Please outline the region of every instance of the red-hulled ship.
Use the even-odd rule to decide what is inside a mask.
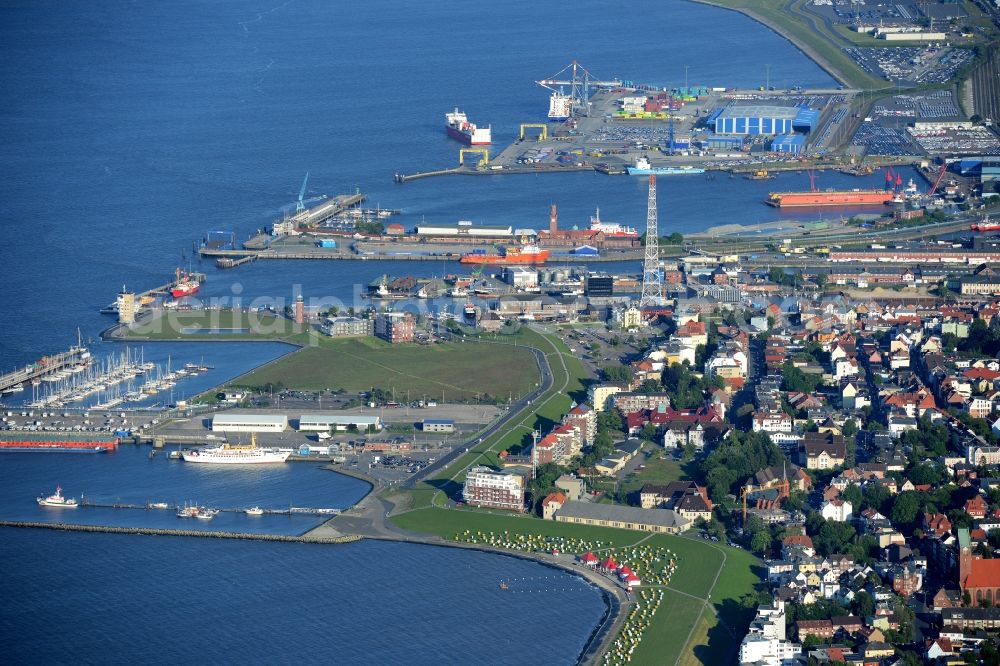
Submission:
[[[848,206],[865,205],[881,205],[888,204],[896,195],[892,185],[894,178],[892,172],[887,172],[886,189],[882,190],[874,189],[828,190],[818,190],[815,185],[815,172],[809,171],[810,191],[774,192],[770,193],[766,203],[776,207]]]
[[[987,215],[981,222],[973,223],[970,227],[971,231],[982,232],[989,232],[1000,231],[1000,222],[991,221]]]
[[[507,248],[500,254],[489,254],[477,252],[462,255],[459,263],[468,264],[522,265],[543,264],[550,255],[550,251],[534,245],[525,245],[519,248],[515,247]]]
[[[173,298],[178,299],[195,294],[200,290],[200,283],[194,275],[190,273],[182,272],[180,268],[177,268],[175,282],[170,291]]]
[[[791,192],[778,192],[770,193],[767,204],[777,207],[843,206],[862,205],[882,205],[891,201],[895,195],[892,190],[867,190],[856,189],[847,191],[836,190]]]
[[[115,451],[119,443],[119,438],[108,434],[94,433],[39,432],[9,431],[0,431],[0,451],[59,452],[98,453]]]

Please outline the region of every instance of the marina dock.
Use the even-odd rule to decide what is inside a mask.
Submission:
[[[89,357],[89,351],[80,345],[72,347],[66,351],[50,356],[43,357],[36,362],[22,368],[0,376],[0,392],[11,389],[26,382],[30,382],[80,362]]]

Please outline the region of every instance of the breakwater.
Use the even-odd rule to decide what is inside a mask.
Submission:
[[[135,527],[125,527],[98,525],[88,525],[64,523],[51,523],[36,521],[19,521],[1,520],[0,527],[47,529],[59,531],[124,534],[156,536],[174,536],[227,539],[279,542],[320,543],[348,543],[361,540],[362,536],[352,535],[326,536],[290,535],[234,532]]]

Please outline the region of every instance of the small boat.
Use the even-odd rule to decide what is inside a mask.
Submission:
[[[264,512],[260,507],[255,507],[257,506],[246,509],[245,512],[248,516],[262,516]]]
[[[37,501],[40,506],[64,508],[75,508],[79,505],[76,499],[64,497],[61,493],[61,487],[57,486],[55,493],[47,497],[38,497]]]
[[[499,585],[499,589],[504,590],[508,590],[509,588],[508,584],[505,582],[501,581]]]
[[[165,502],[152,502],[147,505],[149,509],[169,509],[169,504]]]
[[[201,520],[210,520],[214,518],[219,513],[219,509],[199,508],[197,513],[195,517]]]

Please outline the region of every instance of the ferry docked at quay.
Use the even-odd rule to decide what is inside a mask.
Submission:
[[[481,128],[468,120],[467,116],[456,107],[454,111],[446,114],[446,130],[449,136],[463,143],[474,146],[491,144],[491,127]]]
[[[198,450],[186,450],[181,452],[181,457],[185,462],[207,464],[268,464],[285,463],[291,454],[291,450],[283,450],[271,448],[257,447],[256,437],[254,433],[249,444],[231,444],[227,443],[217,447],[209,447]]]
[[[629,175],[697,175],[705,173],[705,169],[688,165],[678,166],[669,166],[653,167],[646,156],[640,156],[636,161],[635,165],[627,167],[627,171]]]

